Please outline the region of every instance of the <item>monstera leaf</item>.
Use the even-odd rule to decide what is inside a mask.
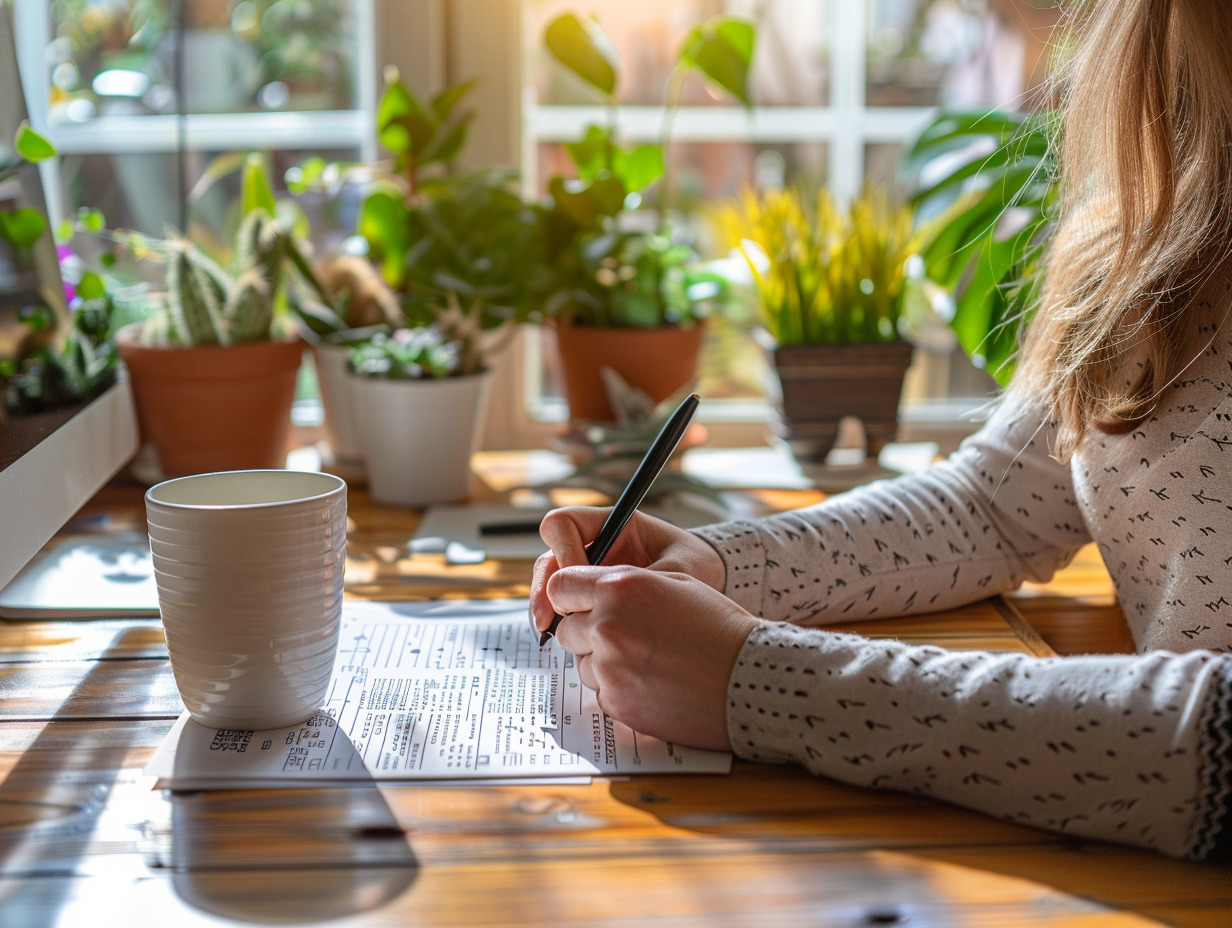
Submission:
[[[921,251],[929,277],[954,295],[954,316],[949,322],[965,352],[1004,386],[1012,374],[1019,330],[1028,318],[1041,279],[1041,260],[1051,229],[1054,197],[1051,135],[1054,124],[1051,113],[1021,114],[1000,112],[944,111],[924,130],[908,152],[907,170],[918,179],[913,198],[926,244]],[[942,175],[919,183],[942,158],[953,165]]]

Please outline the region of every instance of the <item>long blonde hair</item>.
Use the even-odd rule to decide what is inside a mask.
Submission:
[[[1232,251],[1232,2],[1222,0],[1086,0],[1057,81],[1062,106],[1061,203],[1039,307],[1027,332],[1013,389],[1045,400],[1060,425],[1056,454],[1067,459],[1091,428],[1106,432],[1129,431],[1149,415],[1162,391],[1187,363],[1179,348],[1194,338],[1199,319],[1183,310],[1190,295]],[[1126,364],[1131,350],[1141,367]]]

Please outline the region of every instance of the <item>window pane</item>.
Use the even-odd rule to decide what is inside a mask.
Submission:
[[[171,0],[54,0],[50,5],[52,40],[47,57],[51,89],[49,118],[52,124],[84,123],[98,116],[185,113],[224,113],[345,109],[354,106],[357,47],[355,1],[346,0],[184,0],[185,29],[176,29]]]
[[[746,187],[777,188],[794,181],[810,187],[825,183],[827,172],[827,147],[824,143],[778,144],[724,141],[677,143],[672,145],[671,156],[673,178],[672,207],[691,215],[703,212],[724,200],[739,195]]]
[[[670,181],[672,188],[669,205],[672,210],[692,216],[725,198],[736,196],[747,187],[776,188],[794,180],[813,187],[824,182],[827,168],[827,145],[820,143],[760,143],[737,141],[716,141],[712,142],[675,142],[670,147]],[[571,177],[576,173],[564,145],[553,143],[542,143],[537,146],[537,185],[540,193],[545,192],[550,178],[559,175]],[[647,192],[648,204],[655,206],[662,195],[662,180]]]
[[[596,0],[579,6],[575,0],[540,0],[529,4],[527,34],[531,81],[540,105],[577,105],[597,102],[595,94],[550,59],[543,47],[543,31],[554,18],[565,12],[592,13],[613,42],[620,60],[621,80],[616,92],[621,104],[663,105],[671,67],[687,31],[711,16],[722,14],[741,15],[757,22],[760,37],[751,80],[759,105],[824,105],[828,100],[829,72],[829,35],[826,3],[821,0],[774,0],[765,4],[727,0]],[[681,101],[686,105],[731,104],[707,91],[699,79],[687,81]]]
[[[901,178],[902,158],[906,147],[905,143],[869,143],[864,146],[863,177],[865,185],[879,188],[889,192],[896,197],[901,198]]]
[[[866,102],[870,105],[903,106],[974,105],[1021,107],[1021,97],[1042,77],[1038,64],[1058,15],[1055,9],[1037,10],[1023,3],[1010,3],[1003,0],[867,0],[868,49]]]
[[[115,155],[64,156],[62,162],[63,203],[71,213],[84,206],[101,210],[110,228],[125,228],[161,238],[168,229],[184,229],[189,222],[217,234],[226,227],[239,197],[240,174],[236,171],[214,183],[205,193],[194,198],[186,213],[179,206],[178,190],[192,191],[219,152],[187,152],[181,157],[174,153],[140,152]],[[297,198],[308,214],[312,227],[313,239],[318,245],[333,241],[353,231],[357,196],[348,190],[346,196],[330,198],[310,195]],[[285,171],[305,159],[304,152],[272,152],[271,178],[281,192],[280,184]],[[327,160],[352,161],[358,158],[357,148],[319,152]],[[181,171],[187,178],[181,186]]]
[[[573,137],[563,119],[594,120],[605,118],[600,101],[548,59],[542,47],[542,28],[563,11],[594,11],[619,50],[627,81],[618,89],[621,102],[645,105],[662,104],[671,62],[682,35],[693,25],[719,13],[744,14],[757,23],[758,37],[752,79],[757,118],[737,126],[714,110],[689,110],[671,150],[670,191],[651,189],[645,205],[661,208],[664,198],[675,214],[674,227],[708,258],[717,256],[705,220],[708,211],[746,186],[765,188],[799,182],[808,189],[827,184],[841,201],[869,184],[901,197],[905,192],[900,171],[903,150],[935,106],[1026,106],[1043,77],[1050,33],[1059,15],[1057,9],[1038,9],[1015,0],[597,0],[581,7],[570,0],[528,0],[526,45],[532,85],[530,132],[540,132],[534,162],[523,169],[541,190],[551,174],[573,174],[563,147],[545,142]],[[711,327],[700,374],[708,396],[754,398],[764,394],[765,363],[747,335],[751,319]],[[940,335],[931,355],[913,370],[909,399],[986,395],[993,382],[959,351],[947,352]],[[620,124],[639,141],[652,141],[657,115],[625,109]],[[698,83],[685,103],[713,103]],[[590,109],[554,112],[555,106],[589,104]]]

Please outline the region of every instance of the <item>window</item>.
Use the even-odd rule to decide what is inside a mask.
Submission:
[[[689,27],[716,13],[742,14],[759,25],[752,83],[756,106],[750,115],[737,105],[709,98],[700,84],[689,87],[675,122],[670,152],[677,204],[700,215],[708,204],[751,186],[776,186],[792,180],[827,184],[843,200],[867,184],[895,187],[900,153],[939,105],[1020,107],[1038,77],[1038,63],[1056,12],[1036,10],[1014,0],[674,0],[526,0],[523,38],[526,57],[525,172],[532,187],[561,167],[560,143],[577,138],[583,125],[605,119],[604,110],[546,58],[541,37],[547,22],[565,10],[593,13],[612,39],[623,65],[618,127],[627,142],[661,139],[663,90],[676,48]],[[712,417],[765,421],[761,385],[765,382],[764,363],[747,338],[721,331],[712,335],[701,377],[705,395],[727,399],[707,404]],[[957,352],[920,353],[906,390],[905,421],[926,420],[932,428],[992,389],[992,381]],[[531,379],[530,408],[534,417],[560,416],[549,378]],[[531,346],[530,369],[542,367]]]
[[[189,222],[214,220],[224,198],[197,199],[192,195],[215,156],[229,151],[266,150],[288,165],[306,152],[351,159],[373,155],[369,115],[375,98],[370,0],[19,0],[16,5],[21,61],[34,124],[53,139],[61,155],[51,166],[50,209],[54,215],[71,215],[83,204],[102,209],[109,223],[159,236],[167,228],[187,229]]]
[[[659,138],[665,74],[683,32],[706,17],[724,12],[747,16],[759,24],[752,114],[689,85],[674,124],[670,154],[677,198],[704,231],[701,206],[753,184],[779,184],[794,179],[827,183],[842,197],[868,183],[894,184],[899,152],[938,105],[1015,105],[1034,83],[1055,12],[1008,0],[439,0],[15,0],[20,58],[35,127],[47,132],[61,151],[48,184],[52,215],[66,215],[82,204],[101,207],[109,222],[157,234],[221,207],[206,200],[184,206],[215,153],[259,149],[274,152],[281,167],[310,155],[371,160],[377,155],[371,124],[383,66],[396,65],[411,84],[427,91],[461,79],[480,79],[471,101],[478,111],[463,167],[520,163],[528,190],[537,189],[560,156],[560,146],[603,111],[543,58],[542,27],[561,11],[595,14],[618,46],[623,68],[620,130],[627,140]],[[487,447],[542,446],[563,414],[533,332],[501,360]],[[716,334],[703,375],[711,420],[713,441],[763,441],[766,413],[761,356],[740,330]],[[952,418],[948,401],[985,395],[991,382],[959,357],[928,355],[909,381],[905,422]],[[349,220],[345,204],[320,204],[313,231],[323,237]],[[172,12],[183,9],[183,29],[176,28]]]

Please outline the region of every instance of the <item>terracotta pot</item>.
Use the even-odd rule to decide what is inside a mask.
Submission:
[[[292,401],[304,347],[301,341],[258,341],[226,346],[149,346],[138,343],[134,329],[121,330],[116,344],[130,374],[141,440],[155,448],[160,474],[167,477],[226,470],[285,468]]]
[[[779,421],[771,425],[777,435],[787,441],[796,457],[812,461],[823,461],[837,437],[840,419],[850,416],[860,419],[867,440],[866,455],[875,459],[885,444],[896,439],[898,424],[898,410],[904,377],[913,357],[913,346],[904,342],[884,344],[852,345],[807,345],[772,348],[767,351],[778,382],[771,384],[771,397],[779,413]]]
[[[470,460],[480,444],[491,378],[490,371],[474,375],[440,379],[392,380],[350,376],[352,393],[358,412],[369,490],[373,500],[386,504],[415,507],[466,499],[470,491]]]
[[[688,327],[669,326],[654,328],[599,327],[577,325],[565,318],[554,323],[566,397],[571,419],[604,422],[615,421],[600,371],[605,367],[611,368],[627,384],[642,391],[658,404],[694,382],[704,334],[704,325],[699,323]]]

